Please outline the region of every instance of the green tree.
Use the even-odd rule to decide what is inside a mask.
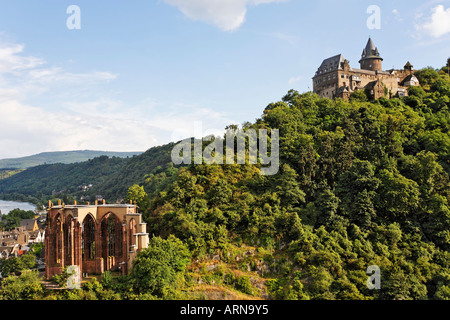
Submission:
[[[439,300],[450,300],[450,286],[444,285],[440,285],[438,289],[435,294],[435,298]]]
[[[281,169],[281,173],[278,178],[275,182],[275,189],[279,196],[281,200],[282,205],[288,208],[292,208],[301,204],[305,202],[305,194],[300,188],[298,181],[298,174],[287,164],[283,164]]]
[[[430,88],[431,85],[439,78],[439,74],[435,69],[431,67],[427,67],[427,68],[422,69],[415,72],[415,75],[418,79],[422,87],[426,89]]]
[[[6,226],[5,224],[6,229],[13,229],[20,226],[20,224],[21,220],[28,219],[32,219],[34,218],[36,214],[32,211],[27,211],[19,209],[15,209],[11,211],[6,215],[4,216],[3,217],[6,222]]]
[[[426,93],[424,89],[420,86],[410,86],[408,89],[408,95],[411,96],[415,96],[419,98],[422,98],[426,96]]]
[[[373,202],[378,188],[380,184],[380,180],[375,175],[374,166],[368,161],[355,160],[350,171],[344,173],[339,177],[338,184],[336,188],[336,193],[342,202],[342,207],[344,215],[348,217],[349,221],[366,228],[370,228],[376,215]]]
[[[317,221],[318,226],[323,225],[327,227],[332,228],[338,220],[337,214],[340,201],[338,197],[328,188],[326,188],[318,192],[317,200],[314,202],[316,210],[317,218],[316,223]]]
[[[427,292],[427,288],[419,279],[415,274],[406,272],[397,265],[385,268],[382,268],[380,298],[388,300],[422,300],[426,298]]]
[[[189,261],[190,254],[186,246],[178,239],[171,235],[165,240],[159,237],[154,237],[150,240],[148,248],[140,251],[133,264],[133,268],[131,274],[131,279],[134,290],[138,293],[149,293],[161,297],[165,297],[176,284],[177,276],[185,271],[185,268]]]
[[[414,213],[417,209],[419,205],[419,201],[420,193],[418,184],[414,181],[407,178],[396,172],[391,172],[387,170],[381,170],[378,176],[381,182],[377,195],[377,200],[376,200],[378,212],[383,213],[383,215],[392,221],[404,220],[408,215]]]
[[[227,183],[228,182],[224,179],[219,178],[218,180],[210,190],[208,194],[209,202],[210,205],[224,205],[228,204],[231,199],[233,192],[231,186]]]
[[[0,299],[7,300],[33,300],[41,298],[43,294],[44,290],[41,281],[38,276],[38,271],[28,271],[23,273],[19,276],[10,276],[2,280],[0,290]]]
[[[27,253],[27,254],[22,255],[19,260],[20,262],[19,267],[20,265],[21,270],[29,270],[35,268],[36,264],[36,259],[35,255],[31,253]]]
[[[138,206],[142,208],[147,207],[148,202],[147,204],[148,195],[145,191],[143,186],[138,186],[140,185],[135,184],[128,189],[127,195],[125,199],[126,202],[136,202]]]
[[[0,272],[4,278],[5,276],[17,274],[25,270],[29,270],[35,268],[36,264],[36,259],[33,253],[29,253],[23,255],[19,257],[11,257],[7,259],[0,260]]]
[[[364,102],[368,101],[368,98],[364,90],[358,90],[350,94],[350,101]]]
[[[8,259],[4,259],[0,260],[0,275],[1,273],[3,277],[6,277],[10,275],[13,275],[21,271],[21,268],[19,264],[19,258],[17,257],[11,257]]]

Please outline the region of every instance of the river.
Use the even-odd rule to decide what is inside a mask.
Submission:
[[[20,208],[18,209],[29,211],[29,210],[34,211],[36,208],[36,206],[30,203],[22,202],[10,201],[6,201],[0,200],[0,209],[2,214],[6,214],[15,209]]]

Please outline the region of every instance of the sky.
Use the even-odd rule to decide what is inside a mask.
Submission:
[[[312,78],[323,59],[342,53],[355,68],[370,35],[384,60],[383,69],[402,68],[408,60],[418,69],[429,66],[440,69],[450,55],[450,0],[417,1],[307,0],[100,0],[93,1],[76,0],[0,0],[0,159],[30,155],[42,152],[76,150],[144,151],[152,147],[189,137],[221,133],[227,125],[256,121],[269,103],[278,101],[291,89],[306,92],[312,90]]]

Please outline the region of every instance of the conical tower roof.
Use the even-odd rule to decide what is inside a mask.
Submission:
[[[368,52],[376,50],[376,48],[371,38],[372,37],[369,37],[365,50]]]
[[[369,39],[364,50],[363,51],[361,58],[361,60],[372,59],[379,59],[383,60],[381,57],[377,48],[374,44],[370,36]]]

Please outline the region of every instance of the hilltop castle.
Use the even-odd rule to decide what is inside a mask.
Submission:
[[[396,96],[402,97],[408,95],[408,86],[419,86],[419,81],[414,75],[413,65],[408,61],[402,70],[393,69],[382,71],[382,63],[383,59],[370,37],[360,59],[360,69],[356,69],[352,68],[347,60],[340,54],[324,60],[313,78],[313,92],[324,98],[339,98],[348,99],[352,93],[358,90],[365,90],[369,98],[376,99],[383,97],[390,98]]]

